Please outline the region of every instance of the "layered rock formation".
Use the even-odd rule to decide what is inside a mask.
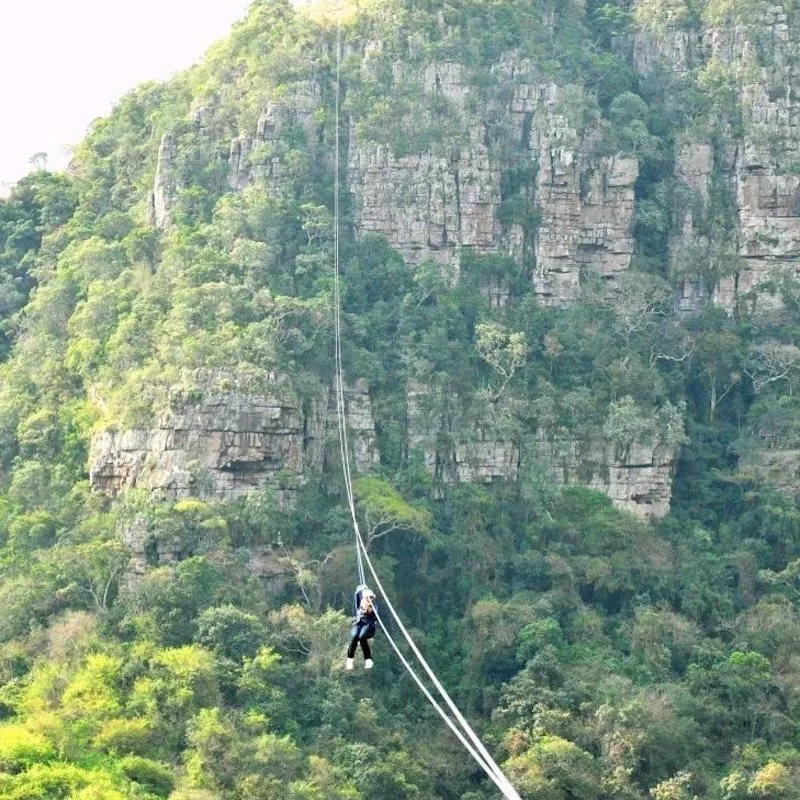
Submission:
[[[577,298],[581,279],[590,270],[612,279],[629,266],[633,248],[632,224],[638,163],[631,157],[593,158],[596,130],[581,131],[571,117],[570,101],[556,84],[541,81],[530,62],[510,57],[496,69],[513,87],[512,96],[502,103],[484,102],[484,115],[466,112],[467,98],[479,91],[468,83],[463,65],[449,63],[428,65],[422,83],[423,93],[444,97],[461,116],[468,142],[453,145],[447,155],[437,155],[431,150],[397,157],[388,144],[377,144],[359,138],[353,129],[350,140],[349,177],[358,231],[380,232],[411,263],[428,261],[457,266],[464,248],[477,253],[505,252],[522,261],[527,250],[535,254],[534,288],[544,304],[564,305]],[[521,190],[526,200],[540,211],[536,230],[513,219],[500,223],[500,209],[505,199],[501,195],[501,174],[513,166],[490,150],[488,133],[498,114],[505,117],[522,161],[528,161],[536,178]]]
[[[698,193],[704,215],[710,214],[708,188],[713,173],[721,186],[726,186],[735,206],[733,227],[710,239],[696,237],[697,220],[684,213],[671,243],[671,261],[682,275],[684,265],[707,274],[704,282],[695,275],[687,275],[678,302],[689,311],[710,300],[731,311],[741,302],[766,311],[780,306],[780,298],[769,284],[785,276],[800,277],[800,101],[795,90],[800,74],[792,56],[800,41],[781,6],[771,6],[759,24],[734,24],[706,30],[694,46],[690,46],[690,32],[677,24],[660,29],[641,29],[637,32],[634,65],[645,75],[659,63],[677,75],[684,75],[691,66],[715,70],[732,79],[741,118],[738,128],[724,131],[725,146],[713,151],[710,142],[694,132],[676,152],[676,177]]]
[[[302,81],[292,85],[292,95],[282,100],[270,101],[259,117],[255,131],[245,131],[231,141],[228,166],[228,184],[232,189],[241,190],[258,178],[266,179],[271,188],[278,189],[282,175],[283,142],[291,127],[301,131],[309,146],[316,138],[317,123],[315,113],[322,103],[319,86],[316,81]]]
[[[412,264],[433,260],[457,274],[463,252],[511,254],[532,276],[535,291],[544,305],[564,306],[576,300],[583,277],[593,271],[610,280],[629,267],[634,248],[633,225],[638,162],[628,155],[594,156],[605,123],[580,121],[581,99],[543,76],[535,64],[510,51],[492,68],[506,91],[496,92],[475,85],[472,70],[457,61],[431,61],[419,67],[397,61],[389,64],[396,87],[413,84],[421,99],[412,116],[425,116],[428,103],[443,108],[456,133],[435,145],[415,145],[398,154],[388,141],[378,141],[363,133],[358,116],[350,117],[348,176],[357,232],[379,232]],[[678,144],[674,177],[696,193],[704,218],[710,214],[708,189],[712,174],[726,178],[736,209],[736,231],[710,238],[696,212],[682,211],[670,245],[672,270],[685,279],[677,302],[688,311],[710,300],[730,309],[743,300],[769,308],[779,301],[762,290],[765,283],[783,274],[797,275],[800,256],[800,139],[797,134],[800,106],[794,90],[800,68],[792,60],[799,41],[781,5],[767,8],[762,25],[737,24],[694,30],[678,5],[663,19],[638,25],[630,47],[633,66],[644,77],[665,69],[674,77],[687,79],[697,70],[716,63],[736,81],[742,120],[741,131],[725,130],[730,145],[715,151],[707,134],[692,132]],[[278,190],[287,138],[302,136],[309,145],[322,140],[317,112],[324,104],[319,81],[306,79],[287,85],[284,95],[267,103],[254,130],[244,131],[230,143],[228,183],[236,191],[261,178]],[[178,188],[174,178],[175,140],[167,135],[162,141],[151,206],[153,223],[163,228]],[[516,198],[503,196],[502,177],[526,162],[532,167],[529,183],[519,190],[537,219],[526,224],[503,213],[505,205]],[[381,42],[365,42],[360,51],[363,83],[378,82],[384,56]],[[410,119],[408,129],[423,125],[420,119]]]
[[[359,231],[384,233],[390,245],[402,253],[411,264],[427,260],[447,264],[455,263],[461,247],[469,247],[480,253],[491,252],[496,246],[501,232],[495,214],[500,203],[500,171],[498,165],[492,164],[487,149],[480,141],[480,132],[476,132],[472,148],[461,150],[450,159],[427,153],[396,157],[386,145],[352,146],[349,159],[350,188],[355,197]]]
[[[572,151],[550,146],[549,157],[541,165],[536,191],[537,204],[542,208],[542,220],[536,241],[535,289],[543,304],[561,306],[578,298],[582,278],[589,270],[611,281],[629,267],[634,247],[632,228],[634,205],[634,186],[639,173],[636,159],[621,156],[601,159],[590,172],[582,173],[587,167],[576,160]],[[580,187],[585,173],[586,191]]]
[[[518,476],[520,456],[518,444],[494,432],[488,427],[476,422],[470,434],[457,437],[454,432],[459,427],[454,420],[461,416],[458,410],[461,404],[457,397],[449,397],[445,403],[439,394],[418,383],[411,383],[407,390],[408,438],[408,450],[420,453],[427,470],[438,479],[450,482],[477,482],[486,483],[495,480],[516,480]]]
[[[634,245],[632,231],[634,204],[634,186],[638,177],[638,161],[634,158],[623,156],[595,158],[593,152],[600,131],[596,128],[580,129],[579,110],[573,106],[582,102],[584,98],[569,98],[557,84],[536,82],[532,64],[504,62],[501,70],[516,82],[509,111],[523,138],[530,129],[524,144],[537,168],[531,196],[540,216],[533,244],[535,267],[533,275],[534,289],[543,305],[565,306],[577,299],[582,279],[591,270],[610,280],[629,267]]]
[[[779,490],[798,495],[800,484],[800,447],[787,445],[768,449],[749,448],[740,453],[739,469],[742,473]]]
[[[587,442],[569,438],[555,439],[540,432],[535,451],[524,455],[524,459],[532,459],[547,471],[557,485],[584,485],[608,495],[616,506],[644,519],[662,517],[669,511],[676,450],[653,441],[638,441],[622,452],[602,438]],[[425,467],[440,480],[489,483],[496,480],[517,480],[523,459],[518,441],[477,425],[468,438],[459,437],[448,413],[458,416],[459,398],[452,397],[446,402],[424,386],[412,384],[407,392],[409,435],[409,447],[421,453]]]
[[[119,431],[107,430],[96,433],[91,440],[89,467],[90,482],[94,490],[113,496],[128,487],[144,488],[160,499],[173,500],[189,496],[228,501],[271,484],[282,490],[284,499],[302,481],[306,471],[324,468],[327,439],[336,437],[335,404],[324,397],[305,408],[281,380],[274,378],[266,389],[248,391],[231,388],[225,377],[213,376],[204,380],[202,387],[171,398],[170,409],[159,414],[153,427]],[[363,381],[345,389],[345,407],[355,470],[374,468],[379,459],[368,387]]]
[[[429,61],[413,76],[424,103],[440,104],[457,133],[442,142],[402,149],[366,135],[355,116],[350,119],[347,172],[356,232],[378,232],[413,265],[432,260],[457,279],[464,252],[510,255],[529,276],[541,304],[564,307],[577,299],[585,277],[593,272],[611,283],[629,267],[635,247],[633,231],[639,164],[632,155],[596,155],[607,122],[581,119],[582,98],[548,79],[531,63],[510,52],[492,68],[505,89],[497,93],[475,84],[472,70],[454,61]],[[731,310],[744,301],[766,309],[780,302],[763,285],[786,272],[797,276],[800,259],[800,107],[795,90],[798,74],[792,56],[797,40],[781,7],[769,8],[763,26],[737,26],[694,32],[678,17],[657,28],[639,27],[632,43],[632,64],[644,77],[666,65],[673,75],[689,80],[696,70],[714,61],[736,78],[742,130],[727,129],[730,141],[711,136],[712,122],[684,134],[676,148],[674,178],[688,192],[670,239],[670,266],[679,280],[678,303],[685,311],[695,311],[711,300]],[[217,497],[234,497],[273,479],[278,472],[301,479],[305,470],[323,464],[333,409],[327,396],[306,408],[266,396],[209,400],[163,415],[153,429],[100,434],[92,444],[92,484],[112,493],[127,485],[143,485],[169,498],[202,491]],[[672,453],[641,444],[620,460],[605,444],[542,444],[542,457],[553,475],[567,483],[582,482],[608,493],[618,505],[644,515],[664,514],[669,502]],[[274,191],[281,190],[287,139],[299,136],[309,144],[321,142],[318,109],[324,105],[319,83],[302,79],[265,107],[254,130],[243,132],[230,143],[228,183],[237,191],[260,178]],[[426,390],[408,389],[408,447],[421,449],[428,468],[444,480],[485,481],[517,478],[520,456],[518,444],[475,419],[464,426],[469,440],[441,443],[449,430],[446,419],[424,420],[417,403]],[[346,396],[357,470],[371,470],[380,463],[367,388],[357,383]],[[175,177],[175,140],[163,138],[152,199],[153,224],[164,228],[178,189]],[[361,80],[377,82],[382,46],[369,42],[362,50]],[[723,185],[734,205],[732,229],[714,222],[714,196]],[[495,308],[510,300],[508,288],[493,284],[483,288]],[[396,83],[409,80],[407,64],[390,64]],[[508,175],[516,171],[527,177],[509,189]]]
[[[150,519],[143,515],[139,515],[121,530],[121,538],[132,554],[126,577],[128,587],[134,586],[150,567],[176,564],[204,547],[201,541],[184,541],[180,537],[167,535]],[[236,557],[244,561],[250,574],[259,579],[262,585],[267,591],[277,594],[281,592],[294,574],[290,561],[295,554],[289,554],[279,545],[256,544],[237,550]],[[210,559],[227,557],[224,552],[207,551]]]
[[[298,403],[275,386],[274,392],[243,393],[210,387],[175,400],[169,410],[160,414],[152,428],[121,431],[107,430],[92,437],[90,453],[90,483],[95,490],[112,495],[128,487],[146,488],[162,499],[176,499],[190,495],[230,500],[262,487],[280,471],[300,480],[304,467],[304,418]]]
[[[610,444],[602,441],[587,443],[572,440],[552,441],[542,437],[538,444],[538,458],[546,467],[556,482],[561,485],[582,485],[602,492],[610,497],[615,505],[642,518],[655,518],[664,516],[669,510],[671,496],[675,454],[674,449],[649,442],[635,442],[622,454]]]
[[[380,458],[368,384],[363,379],[359,379],[351,386],[343,386],[344,404],[348,441],[352,451],[353,464],[357,472],[367,472],[379,466]],[[326,418],[327,439],[330,441],[338,438],[338,423],[335,387],[331,387]]]

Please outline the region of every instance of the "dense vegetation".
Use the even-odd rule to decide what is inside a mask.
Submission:
[[[541,800],[775,800],[796,797],[800,766],[800,510],[793,494],[764,484],[747,456],[776,441],[787,447],[800,441],[800,414],[791,390],[800,370],[800,293],[786,281],[783,310],[769,316],[709,309],[690,317],[676,314],[665,244],[686,194],[670,176],[676,136],[694,126],[730,131],[740,122],[723,74],[635,77],[621,46],[633,20],[626,4],[388,0],[349,18],[344,36],[385,41],[371,81],[346,59],[346,109],[359,119],[359,134],[408,152],[445,147],[465,134],[451,108],[428,107],[413,78],[392,73],[391,63],[453,58],[469,65],[488,98],[504,90],[489,66],[513,49],[570,89],[574,113],[606,122],[598,153],[623,151],[639,158],[635,266],[614,294],[588,281],[582,302],[561,310],[538,306],[531,288],[531,265],[496,256],[466,259],[456,286],[433,264],[411,268],[378,236],[342,235],[347,371],[370,383],[382,460],[381,472],[357,483],[358,501],[381,573],[434,665],[526,798]],[[341,669],[355,562],[338,473],[309,474],[294,507],[284,508],[272,489],[228,505],[186,498],[171,505],[134,490],[110,501],[88,489],[87,448],[92,427],[144,423],[202,368],[226,370],[254,383],[264,371],[280,371],[300,398],[310,398],[331,382],[333,32],[279,0],[257,0],[246,19],[195,68],[167,84],[138,88],[92,128],[66,177],[38,171],[21,182],[0,209],[0,796],[21,800],[221,799],[384,800],[494,797],[377,638],[375,671],[346,677]],[[651,524],[615,509],[605,496],[582,488],[559,489],[536,458],[537,429],[584,439],[599,430],[622,451],[645,433],[679,450],[671,514]],[[527,455],[519,482],[456,486],[425,470],[420,453],[407,447],[404,386],[410,379],[434,388],[432,415],[513,435]],[[228,145],[241,130],[253,129],[267,100],[288,97],[313,72],[321,90],[316,139],[289,125],[269,152],[250,153],[252,163],[281,158],[281,186],[258,179],[238,193],[226,185]],[[153,228],[147,209],[160,136],[174,136],[179,184],[168,229]],[[138,524],[179,545],[183,560],[131,576],[120,532]],[[731,202],[722,181],[704,222],[721,255],[690,268],[708,283],[725,269]],[[724,17],[748,20],[747,3],[641,5],[654,26],[669,12],[695,26]],[[272,543],[294,572],[284,584],[264,584],[247,572],[243,547]],[[504,176],[504,219],[536,228],[536,210],[523,188],[530,177],[522,163]],[[513,290],[508,305],[494,307],[485,288],[499,282]],[[386,537],[368,521],[388,516],[400,529]]]

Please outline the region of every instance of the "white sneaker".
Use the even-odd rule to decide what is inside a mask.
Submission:
[[[345,669],[348,670],[353,670],[354,666],[354,659],[352,658],[347,658],[345,664]]]
[[[366,659],[365,662],[365,669],[371,669],[373,666],[373,660],[371,659]]]

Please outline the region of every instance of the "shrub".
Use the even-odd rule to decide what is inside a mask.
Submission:
[[[18,725],[0,727],[0,770],[14,772],[30,766],[35,763],[48,761],[56,755],[53,745],[43,736],[32,732]]]
[[[122,760],[121,766],[124,773],[129,779],[141,785],[149,791],[160,797],[167,797],[174,787],[175,781],[169,769],[154,761],[137,756],[128,756]]]

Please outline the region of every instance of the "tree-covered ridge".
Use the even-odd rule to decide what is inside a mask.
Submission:
[[[438,263],[409,264],[378,235],[355,236],[348,194],[342,244],[346,370],[370,383],[382,469],[357,483],[358,507],[381,571],[422,646],[527,799],[751,800],[795,797],[798,767],[798,509],[794,495],[763,482],[763,452],[790,450],[797,440],[797,287],[790,279],[775,285],[785,302],[779,312],[677,312],[667,248],[686,208],[693,208],[695,229],[717,244],[732,236],[735,199],[719,167],[705,205],[673,175],[680,137],[707,130],[720,154],[730,133],[745,125],[732,73],[712,61],[676,74],[636,74],[629,58],[633,32],[728,23],[758,27],[758,4],[554,4],[465,2],[370,3],[346,17],[343,148],[350,136],[404,153],[441,152],[467,137],[465,109],[423,91],[420,68],[433,61],[463,64],[475,107],[499,105],[514,87],[495,66],[510,52],[562,87],[570,122],[593,133],[593,156],[631,155],[637,162],[634,264],[612,292],[587,276],[579,302],[565,309],[542,307],[531,290],[532,255],[466,254],[456,283]],[[336,470],[309,474],[290,508],[270,489],[227,505],[187,498],[168,504],[133,490],[112,501],[89,491],[86,450],[92,428],[145,426],[206,369],[222,370],[254,385],[274,371],[301,400],[317,397],[331,382],[334,30],[329,16],[271,1],[254,3],[247,18],[195,68],[165,85],[140,87],[90,130],[67,177],[35,172],[0,207],[0,535],[0,710],[0,795],[12,798],[292,798],[476,798],[493,796],[407,682],[378,637],[376,671],[345,680],[340,672],[354,570],[349,526]],[[586,441],[601,434],[622,454],[643,436],[679,449],[671,514],[656,523],[637,520],[588,489],[558,487],[537,455],[543,433],[555,440]],[[427,414],[445,422],[441,439],[491,434],[515,440],[524,452],[518,481],[454,485],[425,469],[424,456],[408,443],[408,382],[429,388]],[[485,146],[503,158],[501,223],[536,231],[539,209],[528,191],[534,170],[499,123]],[[311,109],[249,152],[252,180],[239,192],[229,186],[230,140],[255,129],[268,103]],[[173,143],[169,223],[155,227],[150,198],[163,136]],[[687,271],[712,284],[735,257],[719,245],[710,257],[692,256]],[[146,531],[151,564],[132,575],[121,533]],[[248,554],[267,545],[282,571],[270,580],[255,578]],[[364,70],[360,48],[382,42]],[[162,542],[181,560],[158,563]]]

